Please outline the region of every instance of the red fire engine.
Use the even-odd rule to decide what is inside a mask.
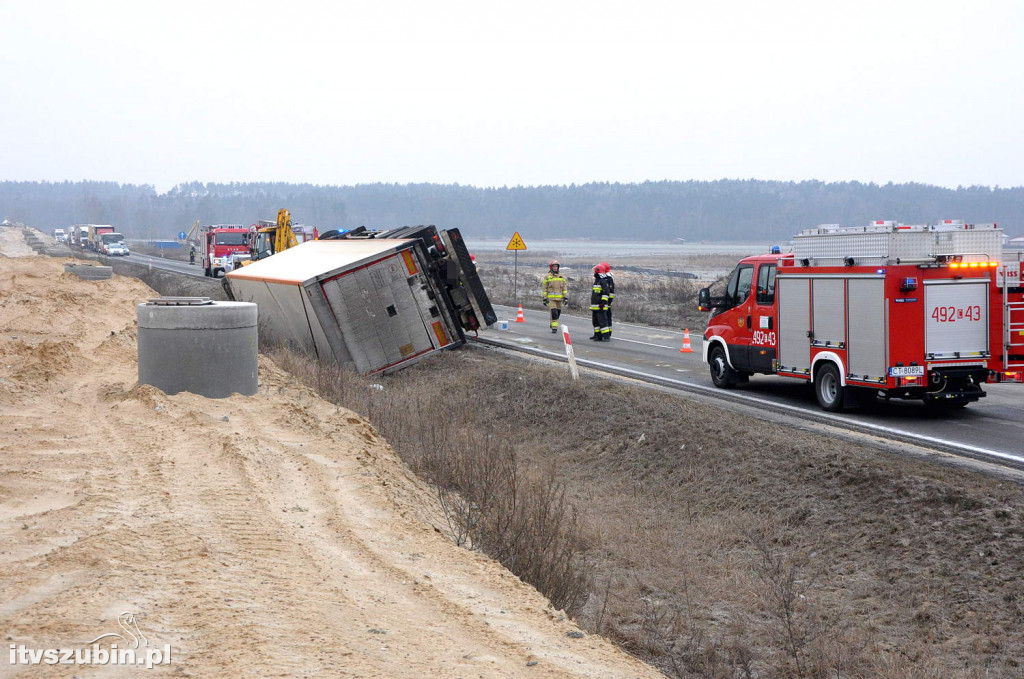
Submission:
[[[756,373],[793,377],[813,383],[819,406],[834,413],[852,405],[862,405],[879,397],[923,400],[927,404],[952,408],[964,406],[985,396],[982,383],[1024,382],[1024,292],[1021,261],[1002,262],[1002,231],[994,224],[975,225],[949,220],[936,225],[907,226],[886,220],[850,229],[831,224],[803,231],[793,239],[793,252],[754,256],[741,260],[728,279],[724,292],[713,296],[709,287],[700,291],[699,309],[712,312],[703,341],[703,354],[715,386],[730,389]]]
[[[220,273],[230,271],[234,269],[233,258],[234,253],[249,253],[249,229],[242,225],[204,225],[199,227],[198,233],[205,275],[215,277]]]

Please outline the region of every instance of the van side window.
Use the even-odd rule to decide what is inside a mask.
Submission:
[[[749,265],[741,265],[736,268],[730,277],[726,293],[731,300],[733,306],[737,305],[746,300],[749,295],[752,283],[753,275],[753,267]]]
[[[756,303],[764,305],[772,305],[774,302],[777,267],[775,264],[762,264],[759,269],[758,273],[757,294]]]

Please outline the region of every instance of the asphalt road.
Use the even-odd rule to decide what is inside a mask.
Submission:
[[[747,384],[726,392],[713,387],[707,367],[702,361],[702,328],[690,329],[691,354],[681,352],[684,332],[616,322],[611,342],[591,342],[592,327],[589,317],[562,315],[562,322],[568,326],[576,358],[695,386],[709,393],[746,400],[756,406],[757,402],[778,404],[795,414],[819,421],[832,422],[839,420],[856,424],[883,437],[891,436],[924,444],[947,441],[972,452],[974,456],[1024,466],[1024,385],[985,385],[988,396],[962,410],[942,413],[930,411],[919,401],[880,401],[876,407],[865,411],[850,411],[837,415],[825,413],[818,406],[809,383],[783,377],[754,375]],[[541,349],[558,356],[566,355],[561,334],[551,334],[547,312],[524,310],[524,323],[516,323],[516,308],[495,306],[499,320],[509,320],[508,330],[500,330],[500,323],[481,333],[482,337],[514,347]]]
[[[122,258],[125,260],[133,263],[192,276],[204,277],[203,268],[199,264],[195,265],[189,265],[187,261],[182,261],[134,253]]]

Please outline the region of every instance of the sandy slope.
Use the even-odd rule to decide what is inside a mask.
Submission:
[[[173,664],[153,670],[188,676],[657,676],[656,672],[597,637],[574,638],[577,628],[528,586],[488,559],[450,544],[431,524],[431,496],[362,418],[317,399],[268,362],[261,363],[259,395],[216,400],[136,386],[134,306],[155,294],[133,278],[87,283],[62,272],[62,262],[53,258],[0,258],[0,625],[7,643],[39,649],[81,645],[115,628],[118,613],[131,610],[151,645],[174,647]],[[10,668],[4,652],[0,673],[91,675],[97,668]],[[135,668],[103,668],[102,674],[135,675]]]

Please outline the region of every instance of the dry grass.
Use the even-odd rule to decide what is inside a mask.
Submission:
[[[517,501],[516,508],[543,534],[572,537],[563,542],[572,552],[582,578],[558,576],[560,583],[592,581],[587,602],[578,609],[578,620],[676,677],[1020,677],[1024,660],[1024,491],[1019,487],[748,419],[683,399],[590,377],[573,385],[560,368],[528,364],[476,348],[438,356],[380,381],[381,391],[350,375],[342,387],[325,386],[370,417],[411,465],[459,494],[446,500],[458,526],[480,526],[485,508],[473,497],[494,496],[501,477],[539,479],[538,500]],[[533,544],[503,561],[524,568],[541,550]],[[307,381],[339,380],[328,372],[299,373]],[[486,471],[462,471],[482,464]]]

